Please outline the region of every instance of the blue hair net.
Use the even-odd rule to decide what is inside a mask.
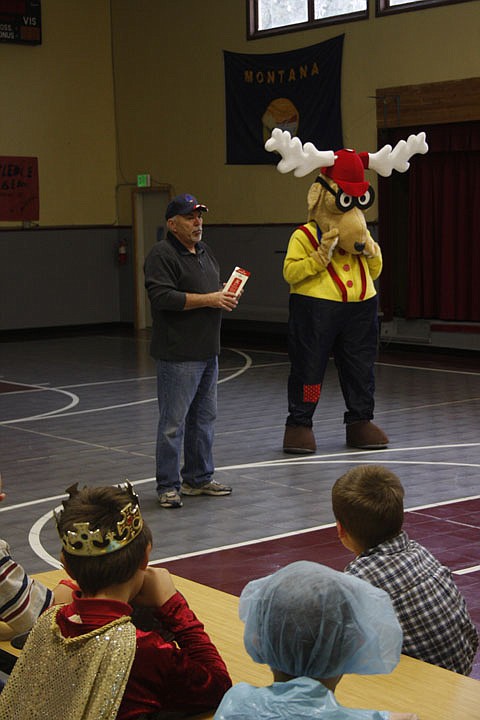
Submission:
[[[391,672],[399,661],[402,643],[402,632],[387,593],[358,578],[341,573],[317,563],[301,561],[290,564],[271,575],[248,583],[240,597],[239,612],[241,620],[245,623],[244,642],[247,651],[253,659],[294,677],[329,678],[346,673],[369,674],[383,674]]]

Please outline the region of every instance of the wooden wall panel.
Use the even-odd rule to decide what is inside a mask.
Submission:
[[[393,128],[423,124],[427,125],[480,120],[480,77],[466,79],[415,85],[381,88],[376,91],[377,128]]]

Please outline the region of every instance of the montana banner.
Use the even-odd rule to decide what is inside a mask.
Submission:
[[[226,115],[227,164],[276,164],[279,156],[265,151],[264,144],[269,137],[273,128],[278,127],[299,137],[303,143],[310,141],[320,150],[335,150],[343,148],[341,112],[341,68],[344,34],[316,45],[298,50],[272,54],[241,54],[224,51]]]

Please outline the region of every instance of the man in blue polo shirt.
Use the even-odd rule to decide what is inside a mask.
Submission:
[[[231,494],[232,489],[213,479],[214,467],[212,451],[217,404],[218,357],[220,349],[221,310],[232,311],[239,301],[233,294],[224,292],[221,288],[218,263],[207,244],[202,242],[202,213],[209,210],[191,194],[181,194],[172,199],[166,210],[167,235],[154,246],[145,260],[145,285],[150,299],[153,324],[150,351],[156,362],[159,412],[156,453],[156,478],[159,503],[163,508],[177,508],[182,506],[182,495],[201,495],[222,496]],[[182,445],[184,453],[184,467],[180,468]]]

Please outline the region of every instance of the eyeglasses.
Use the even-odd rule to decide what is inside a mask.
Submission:
[[[334,190],[322,177],[318,176],[315,181],[320,184],[332,194],[335,198],[336,207],[342,212],[347,212],[354,207],[357,207],[362,210],[368,209],[373,203],[375,198],[375,194],[373,189],[370,185],[367,190],[363,195],[356,197],[348,194],[340,190],[337,194]]]

